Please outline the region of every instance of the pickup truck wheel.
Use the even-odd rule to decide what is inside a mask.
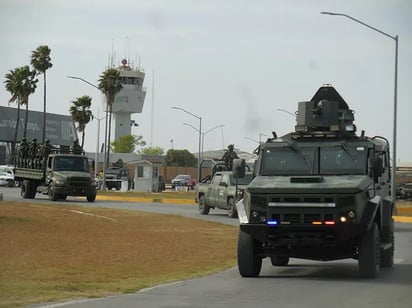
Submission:
[[[391,219],[389,227],[386,231],[382,236],[384,244],[391,244],[391,247],[385,250],[381,248],[381,252],[380,267],[385,268],[389,268],[393,267],[394,261],[394,248],[395,244],[394,235],[394,221],[395,220]]]
[[[204,215],[208,215],[210,210],[210,208],[206,203],[205,198],[206,197],[202,195],[201,197],[200,195],[199,202],[199,210],[200,214]]]
[[[271,257],[271,262],[273,266],[287,266],[289,262],[289,257],[287,256],[275,256]]]
[[[55,193],[54,188],[54,186],[52,182],[50,185],[49,183],[48,191],[48,195],[49,199],[53,201],[57,201],[59,198],[58,194]]]
[[[14,180],[8,180],[8,187],[14,187],[15,185],[15,184]]]
[[[380,237],[378,227],[375,222],[371,227],[364,235],[361,239],[358,247],[359,251],[358,259],[359,273],[362,278],[375,278],[378,273],[380,265]]]
[[[60,196],[59,194],[59,199],[64,201],[65,200],[67,199],[67,195],[61,194]]]
[[[239,272],[242,277],[258,277],[260,273],[262,264],[262,258],[257,255],[257,241],[254,240],[251,235],[239,229],[238,242],[237,252],[238,268]]]
[[[233,198],[229,198],[227,205],[228,207],[228,216],[231,218],[237,218],[237,212],[234,200]]]
[[[96,194],[92,195],[87,196],[87,201],[90,202],[94,202],[96,198]]]

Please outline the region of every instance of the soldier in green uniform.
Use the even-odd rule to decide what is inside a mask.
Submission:
[[[235,151],[234,150],[234,146],[235,145],[231,144],[229,145],[228,145],[227,149],[224,154],[222,158],[222,159],[225,163],[227,171],[228,170],[232,170],[233,166],[233,160],[239,158]]]

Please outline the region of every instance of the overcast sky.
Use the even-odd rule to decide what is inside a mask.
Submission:
[[[297,1],[283,0],[260,1],[226,0],[73,0],[69,1],[49,0],[0,0],[0,70],[2,81],[9,70],[30,63],[31,51],[41,45],[50,46],[53,66],[47,73],[47,90],[48,112],[68,115],[71,101],[85,94],[93,98],[93,114],[103,116],[100,92],[79,80],[67,79],[68,75],[81,77],[95,84],[109,63],[109,54],[114,50],[116,65],[125,57],[145,70],[147,94],[143,112],[131,116],[140,126],[133,128],[133,134],[140,135],[149,144],[167,149],[174,148],[198,152],[198,132],[184,123],[199,127],[199,119],[169,107],[178,106],[202,118],[203,133],[219,125],[226,125],[205,134],[204,150],[215,150],[235,143],[235,148],[250,152],[257,147],[256,141],[275,130],[279,136],[294,129],[295,119],[289,114],[276,109],[295,112],[298,101],[308,101],[322,84],[332,84],[355,112],[355,122],[359,130],[365,130],[368,136],[381,135],[392,141],[393,133],[395,41],[344,17],[321,15],[321,10],[348,14],[393,36],[399,35],[398,132],[397,143],[398,161],[412,162],[412,2],[408,0],[318,0]],[[93,121],[86,128],[86,151],[95,151],[97,138],[97,121]],[[37,92],[30,97],[29,105],[32,110],[43,111],[42,81]],[[0,105],[7,106],[11,95],[0,85]],[[152,89],[154,75],[154,97]]]

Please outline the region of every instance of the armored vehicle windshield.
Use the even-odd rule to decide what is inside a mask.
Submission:
[[[261,154],[261,162],[260,175],[266,176],[289,175],[362,175],[367,173],[367,165],[368,147],[357,144],[347,144],[343,143],[336,145],[331,144],[319,146],[307,144],[303,146],[288,144],[265,147]]]

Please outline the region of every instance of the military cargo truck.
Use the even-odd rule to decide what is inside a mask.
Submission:
[[[21,196],[26,199],[34,199],[37,192],[48,195],[50,200],[54,201],[61,200],[65,200],[67,196],[85,196],[88,202],[94,202],[96,198],[96,183],[94,179],[90,174],[88,160],[86,156],[79,154],[73,154],[68,147],[49,147],[47,151],[42,151],[42,147],[38,147],[38,151],[34,151],[32,156],[24,154],[21,147],[17,152],[18,154],[15,163],[15,179],[21,182]]]
[[[354,113],[335,89],[328,85],[320,88],[309,102],[299,102],[298,107],[295,131],[281,137],[274,136],[259,146],[254,180],[247,187],[242,201],[237,204],[240,223],[237,257],[239,273],[244,277],[259,277],[263,258],[269,257],[273,266],[286,266],[291,258],[297,258],[324,261],[352,258],[358,260],[359,273],[361,277],[373,278],[377,276],[380,267],[392,267],[394,252],[394,224],[392,216],[394,209],[394,199],[390,194],[390,157],[388,141],[383,137],[367,137],[363,131],[357,136],[354,121]],[[234,167],[239,168],[239,161],[235,160]]]

